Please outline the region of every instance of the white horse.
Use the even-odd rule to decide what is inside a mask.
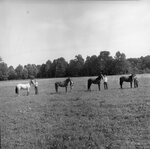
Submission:
[[[30,88],[32,84],[33,84],[35,87],[34,82],[33,80],[30,80],[29,83],[25,84],[18,84],[15,88],[15,93],[19,95],[19,91],[22,89],[23,90],[27,90],[27,97],[29,94]]]

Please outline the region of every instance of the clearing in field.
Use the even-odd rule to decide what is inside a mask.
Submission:
[[[103,83],[101,83],[101,91],[98,90],[97,85],[91,85],[91,92],[87,90],[87,81],[89,77],[81,78],[72,78],[74,82],[74,87],[72,91],[65,93],[64,88],[60,88],[58,93],[55,92],[55,82],[64,80],[64,78],[38,80],[39,86],[39,95],[34,95],[34,88],[31,88],[30,96],[26,96],[26,92],[21,92],[19,97],[15,95],[14,89],[15,85],[22,81],[8,81],[0,83],[0,111],[1,133],[1,137],[2,149],[69,149],[112,149],[150,149],[150,75],[138,75],[139,87],[130,89],[130,84],[125,82],[122,89],[120,89],[119,80],[119,76],[108,76],[108,82],[109,90],[103,90]]]

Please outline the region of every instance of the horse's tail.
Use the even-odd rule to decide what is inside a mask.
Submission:
[[[122,87],[122,82],[123,84],[122,78],[120,78],[119,82],[121,89]]]
[[[18,87],[16,85],[15,89],[15,93],[18,94],[19,92],[18,91]]]
[[[55,87],[56,93],[58,90],[58,85],[59,84],[55,83]]]
[[[91,79],[88,79],[87,87],[89,91],[91,84]]]

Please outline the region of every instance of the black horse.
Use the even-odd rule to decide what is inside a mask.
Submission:
[[[122,89],[123,82],[130,82],[130,86],[132,89],[133,78],[134,80],[135,74],[131,74],[130,76],[126,77],[124,76],[120,77],[120,88]]]
[[[57,93],[58,91],[58,87],[65,87],[66,89],[66,93],[67,91],[68,84],[70,81],[70,87],[72,88],[73,85],[72,84],[73,81],[69,78],[68,77],[65,81],[61,82],[56,82],[55,85],[55,89]]]
[[[98,86],[99,91],[100,91],[100,87],[101,79],[103,79],[103,75],[101,74],[95,79],[93,79],[89,78],[88,81],[87,86],[89,91],[90,90],[91,90],[90,86],[91,88],[91,84],[97,84]]]

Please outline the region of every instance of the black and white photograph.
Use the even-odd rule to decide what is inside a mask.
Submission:
[[[0,149],[150,149],[150,0],[0,0]]]

